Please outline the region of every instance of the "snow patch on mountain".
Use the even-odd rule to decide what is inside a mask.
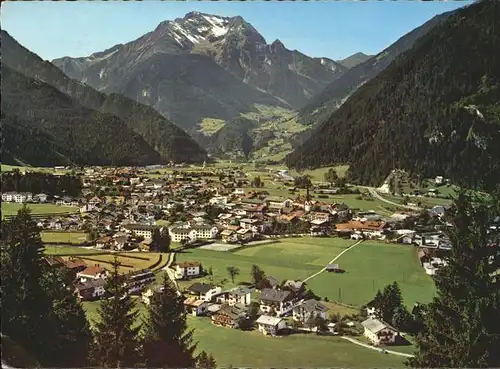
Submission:
[[[224,20],[217,17],[203,15],[203,17],[211,26],[211,32],[214,36],[219,37],[224,35],[228,32],[229,28],[227,26],[227,21],[224,21]]]
[[[173,26],[174,30],[182,35],[194,44],[196,44],[200,42],[200,40],[203,40],[203,37],[190,33],[183,29],[179,24],[175,23],[173,23]]]

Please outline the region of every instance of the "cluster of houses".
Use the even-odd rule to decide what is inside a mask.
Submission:
[[[75,294],[83,301],[90,301],[100,299],[107,296],[105,288],[110,272],[108,269],[98,264],[90,264],[82,259],[77,257],[70,257],[65,259],[59,256],[46,256],[44,259],[50,267],[57,268],[65,268],[71,271],[75,278]],[[145,269],[132,272],[123,275],[123,282],[130,293],[137,293],[141,291],[155,280],[155,275],[151,270]]]
[[[214,325],[240,329],[246,326],[249,319],[252,301],[252,294],[259,292],[258,303],[258,315],[252,323],[263,335],[276,335],[287,328],[290,328],[289,317],[299,326],[312,326],[317,316],[326,321],[328,308],[319,301],[308,297],[304,282],[289,280],[280,285],[274,278],[270,277],[265,280],[268,287],[256,292],[255,287],[238,286],[227,290],[214,284],[196,282],[190,285],[184,292],[185,297],[184,304],[186,311],[194,316],[205,317],[209,318]],[[149,304],[154,293],[160,292],[160,288],[154,286],[142,292],[142,299],[145,304]],[[179,263],[175,267],[186,268],[191,267],[201,269],[200,263]]]

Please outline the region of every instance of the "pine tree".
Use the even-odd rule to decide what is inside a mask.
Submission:
[[[30,211],[25,205],[14,218],[2,223],[1,283],[0,287],[1,319],[2,333],[8,336],[22,346],[44,366],[53,366],[55,352],[51,339],[55,331],[51,301],[42,285],[44,261],[42,257],[43,247],[38,227],[31,217]]]
[[[214,358],[211,354],[207,354],[204,350],[198,355],[197,359],[197,363],[196,368],[199,369],[216,369],[217,366]]]
[[[98,310],[98,319],[95,323],[95,340],[92,346],[92,360],[96,365],[110,368],[113,367],[135,367],[141,360],[141,344],[139,335],[140,327],[134,327],[137,319],[138,313],[135,307],[135,303],[130,295],[122,277],[118,272],[119,263],[116,254],[115,256],[112,272],[106,285],[106,291],[112,296],[108,299],[103,301]]]
[[[59,354],[55,358],[57,361],[57,366],[70,367],[80,367],[87,366],[87,360],[92,339],[89,323],[86,317],[84,309],[74,293],[73,276],[72,272],[62,267],[61,269],[47,271],[44,283],[46,284],[47,290],[52,300],[52,307],[54,315],[54,324],[56,328],[56,332],[52,339],[54,348]]]
[[[161,292],[154,295],[148,308],[147,317],[144,323],[145,329],[145,340],[144,344],[145,358],[145,363],[147,367],[180,368],[194,367],[196,363],[194,352],[197,346],[193,342],[193,331],[188,329],[186,316],[183,303],[183,298],[177,294],[175,287],[165,273],[163,280],[163,288]]]
[[[252,281],[256,288],[258,289],[262,289],[262,283],[265,278],[265,273],[259,266],[254,264],[251,268],[251,273]]]
[[[451,217],[452,229],[449,234],[453,246],[447,265],[438,272],[435,279],[438,296],[426,306],[424,318],[424,330],[416,339],[417,349],[416,356],[408,361],[407,365],[415,367],[500,367],[500,361],[500,305],[500,281],[497,274],[500,268],[499,237],[498,230],[494,233],[488,229],[493,218],[499,214],[498,197],[490,203],[462,191],[455,202]]]

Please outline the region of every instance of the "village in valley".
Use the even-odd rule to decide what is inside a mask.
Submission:
[[[348,185],[335,168],[319,173],[291,173],[283,169],[234,164],[219,166],[211,164],[198,167],[181,165],[117,168],[55,168],[52,174],[15,169],[2,174],[4,186],[12,185],[10,190],[2,192],[2,218],[10,217],[24,204],[31,208],[45,244],[46,260],[51,267],[72,269],[77,281],[76,294],[82,300],[91,320],[101,300],[109,297],[105,288],[114,257],[118,257],[121,272],[129,289],[145,308],[152,296],[162,290],[161,282],[165,272],[183,297],[190,324],[207,333],[200,341],[201,346],[207,345],[217,356],[213,334],[227,335],[228,328],[252,339],[260,339],[255,334],[274,338],[320,336],[325,339],[318,345],[342,341],[364,352],[386,352],[400,361],[412,353],[412,335],[419,303],[427,303],[434,295],[432,276],[444,263],[444,257],[451,247],[443,231],[447,225],[443,218],[450,197],[436,198],[437,189],[404,192],[404,186],[389,179],[379,190]],[[78,177],[81,188],[54,193],[49,187],[43,192],[28,192],[28,176]],[[395,293],[397,302],[388,316],[377,308],[377,297]],[[429,182],[444,192],[449,187],[441,177]],[[397,318],[391,315],[399,306],[403,312]],[[15,176],[17,180],[4,180],[8,176]],[[225,353],[230,346],[218,350]]]

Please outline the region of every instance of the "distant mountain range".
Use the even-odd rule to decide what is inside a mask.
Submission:
[[[344,66],[349,69],[350,69],[366,61],[372,57],[374,56],[372,55],[367,55],[361,52],[358,52],[344,59],[340,60],[336,62]]]
[[[108,95],[98,92],[89,86],[69,78],[51,63],[44,61],[18,43],[7,32],[1,31],[2,51],[2,114],[4,149],[3,162],[24,163],[36,165],[52,165],[57,163],[136,165],[159,163],[168,161],[201,162],[207,158],[205,151],[185,132],[166,119],[152,108],[118,94]],[[32,141],[34,146],[30,147]]]
[[[255,28],[240,17],[230,18],[196,12],[190,12],[183,18],[161,22],[155,30],[131,42],[81,58],[64,57],[52,61],[67,75],[88,84],[98,90],[107,93],[116,92],[151,106],[178,125],[192,132],[204,117],[228,120],[238,117],[242,113],[256,111],[255,104],[297,109],[303,106],[330,83],[344,74],[349,68],[327,58],[311,58],[295,50],[288,50],[278,39],[269,45]]]
[[[377,62],[385,64],[394,45],[379,55],[352,69],[337,81],[346,88],[335,87],[335,82],[314,100],[322,107],[321,101],[336,101],[349,91],[357,90],[315,130],[310,138],[287,158],[287,165],[298,168],[312,168],[335,164],[350,164],[349,175],[351,181],[363,184],[380,185],[392,169],[405,169],[411,173],[427,176],[441,175],[468,186],[481,187],[498,182],[500,175],[500,59],[499,47],[500,43],[500,3],[496,1],[483,1],[435,18],[401,39],[399,49],[393,49],[393,53],[403,49],[407,49],[373,79],[367,81],[352,74],[357,70],[366,72],[357,74],[369,77],[378,69]],[[314,105],[300,112],[315,112]],[[422,36],[415,41],[417,34]]]

